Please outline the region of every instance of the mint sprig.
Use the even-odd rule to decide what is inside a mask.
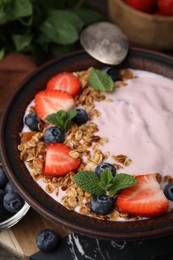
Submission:
[[[79,172],[73,177],[75,182],[80,188],[89,193],[93,195],[102,195],[106,194],[115,195],[123,189],[124,189],[137,184],[138,182],[135,178],[134,176],[122,173],[120,173],[115,176],[113,176],[111,171],[108,168],[103,171],[102,172],[100,178],[98,176],[95,172],[89,171],[81,171]]]
[[[80,171],[73,177],[76,184],[85,191],[91,194],[100,195],[102,195],[104,191],[103,190],[99,185],[99,178],[94,172],[86,171]]]
[[[111,77],[104,71],[96,69],[93,68],[90,72],[88,81],[91,86],[96,89],[102,92],[113,92],[115,88],[115,84]]]
[[[58,112],[54,113],[51,114],[46,117],[45,120],[51,124],[58,126],[61,130],[65,131],[67,130],[72,119],[77,115],[77,111],[75,110],[70,110],[66,112],[63,110],[59,110]]]

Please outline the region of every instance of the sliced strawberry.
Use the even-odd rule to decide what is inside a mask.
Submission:
[[[52,143],[47,145],[47,149],[45,163],[44,173],[47,175],[55,176],[64,175],[77,168],[79,168],[78,167],[80,163],[80,159],[71,157],[69,153],[71,150],[71,148],[61,143]]]
[[[167,210],[169,205],[168,201],[160,187],[159,183],[157,181],[155,174],[150,174],[146,175],[136,176],[136,180],[137,179],[139,183],[133,186],[123,190],[119,195],[116,203],[118,208],[121,212],[139,216],[150,217],[159,215],[163,213]]]
[[[65,91],[74,96],[80,91],[81,85],[81,84],[78,78],[71,73],[69,72],[64,72],[60,73],[50,79],[47,84],[47,89],[55,89]]]
[[[58,90],[45,90],[37,93],[35,97],[35,110],[37,114],[40,119],[45,120],[46,116],[47,116],[50,114],[58,112],[60,110],[68,111],[69,110],[73,108],[75,104],[75,102],[72,96],[66,92]]]

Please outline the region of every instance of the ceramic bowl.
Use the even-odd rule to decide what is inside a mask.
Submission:
[[[127,240],[148,239],[173,234],[173,211],[158,217],[137,221],[118,221],[116,222],[99,220],[70,211],[58,203],[42,190],[28,173],[24,163],[20,160],[20,156],[17,147],[19,143],[19,132],[21,131],[23,122],[23,116],[26,108],[37,92],[45,88],[46,81],[56,73],[63,71],[80,71],[91,67],[100,68],[104,66],[83,51],[80,51],[50,62],[41,67],[21,84],[16,92],[10,100],[7,105],[2,116],[0,132],[0,139],[1,143],[0,152],[1,159],[9,178],[16,187],[23,198],[38,212],[53,222],[61,225],[72,231],[85,235],[102,239],[123,240]],[[167,77],[173,79],[173,59],[167,56],[152,52],[140,49],[130,49],[126,59],[116,68],[131,68],[145,70],[157,73]]]

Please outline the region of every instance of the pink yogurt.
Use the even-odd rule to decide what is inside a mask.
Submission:
[[[109,142],[104,145],[103,150],[104,152],[109,151],[113,155],[123,154],[128,156],[132,161],[131,165],[122,169],[125,173],[138,175],[146,173],[159,173],[163,176],[168,175],[173,177],[173,158],[172,160],[173,149],[173,81],[162,76],[149,72],[136,70],[132,72],[138,77],[127,81],[128,85],[124,87],[118,88],[111,94],[106,96],[114,101],[110,103],[105,101],[99,102],[95,102],[95,108],[101,111],[101,116],[94,118],[94,122],[99,126],[99,136],[109,138]],[[110,157],[108,162],[113,162]]]

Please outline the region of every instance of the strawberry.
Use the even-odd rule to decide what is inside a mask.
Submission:
[[[35,97],[35,110],[38,117],[44,121],[47,115],[58,112],[60,110],[68,111],[69,110],[73,108],[75,104],[75,102],[72,96],[66,92],[58,90],[45,90],[37,93]]]
[[[173,0],[158,0],[158,9],[160,13],[160,14],[165,15],[171,16],[172,15],[173,17]]]
[[[81,84],[78,78],[73,75],[72,73],[68,72],[63,72],[61,73],[60,73],[50,79],[47,84],[47,89],[55,89],[65,91],[74,96],[79,92],[81,88]]]
[[[146,175],[136,176],[136,178],[138,182],[138,184],[123,190],[119,195],[117,201],[117,206],[120,211],[124,213],[146,217],[150,217],[159,215],[165,212],[167,209],[169,205],[168,201],[160,187],[155,174],[150,174]]]
[[[125,0],[125,3],[130,6],[138,10],[148,13],[153,13],[155,11],[156,7],[156,5],[157,1],[155,0]]]
[[[80,163],[80,159],[71,157],[69,153],[71,150],[71,148],[62,143],[52,143],[47,145],[47,149],[45,161],[45,165],[44,172],[46,175],[55,176],[64,175],[77,168],[79,168],[78,167]]]

